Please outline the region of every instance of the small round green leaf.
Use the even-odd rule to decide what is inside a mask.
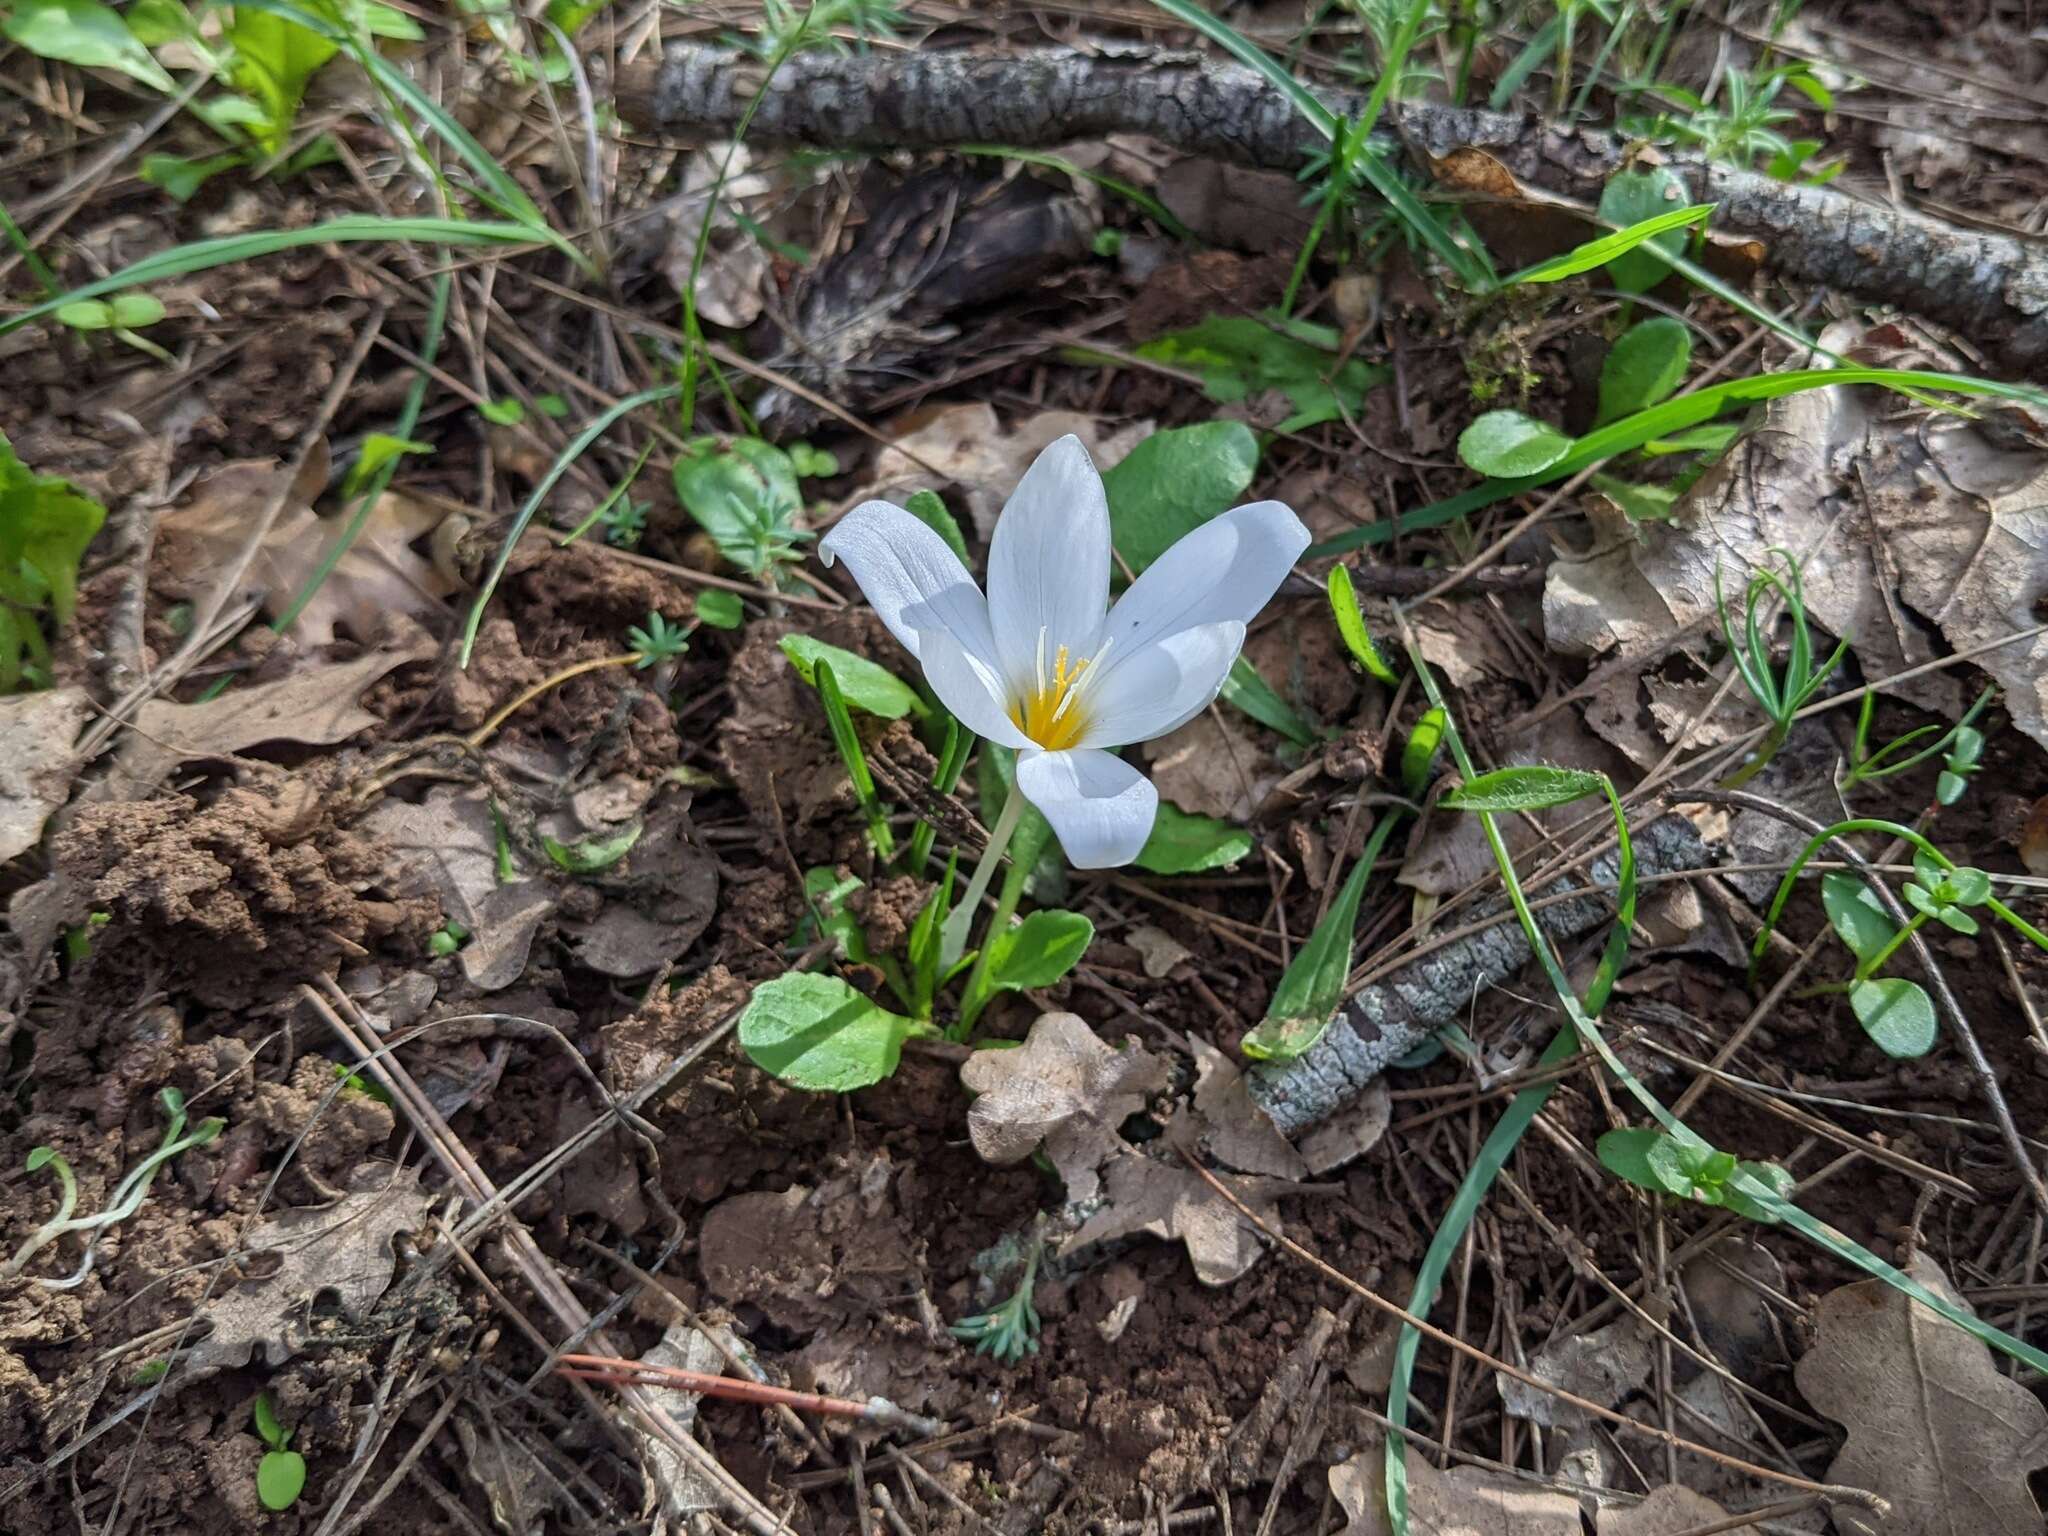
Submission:
[[[1925,990],[1916,983],[1900,978],[1873,978],[1852,985],[1849,996],[1854,1013],[1873,1041],[1893,1058],[1908,1059],[1925,1055],[1935,1043],[1938,1028],[1934,1008]]]
[[[845,1092],[879,1082],[895,1072],[904,1041],[919,1027],[912,1021],[886,1011],[844,981],[832,976],[792,973],[771,980],[756,989],[737,1025],[740,1044],[759,1067],[793,1086],[817,1092]]]
[[[110,300],[113,325],[120,329],[141,329],[159,322],[166,316],[165,306],[152,295],[145,293],[123,293]]]
[[[1597,210],[1604,221],[1621,228],[1632,228],[1660,215],[1676,212],[1688,203],[1684,185],[1673,171],[1663,166],[1650,169],[1623,171],[1611,177],[1603,188]],[[1674,229],[1657,235],[1610,260],[1605,270],[1614,287],[1628,293],[1644,292],[1660,283],[1673,269],[1652,252],[1659,249],[1676,254],[1682,252],[1685,236],[1682,230]]]
[[[1563,459],[1573,446],[1573,440],[1555,428],[1515,409],[1489,411],[1473,421],[1461,434],[1457,446],[1460,459],[1476,472],[1495,478],[1517,478],[1538,473]]]
[[[1651,1161],[1652,1151],[1670,1139],[1656,1130],[1645,1128],[1626,1128],[1608,1131],[1597,1140],[1596,1153],[1602,1165],[1617,1176],[1640,1187],[1661,1192],[1666,1190],[1665,1176]]]
[[[1049,987],[1066,975],[1078,962],[1093,937],[1093,923],[1083,914],[1057,909],[1044,909],[1029,914],[1025,919],[989,941],[988,985],[997,991]]]
[[[1957,905],[1968,906],[1982,905],[1992,894],[1991,878],[1982,870],[1974,867],[1962,866],[1949,872],[1947,878],[1953,900]]]
[[[736,630],[744,620],[743,602],[737,594],[721,589],[705,589],[696,594],[694,600],[695,615],[701,623],[722,630]]]
[[[291,1507],[301,1496],[306,1482],[306,1463],[298,1452],[274,1450],[265,1454],[259,1463],[256,1480],[259,1497],[264,1507],[272,1511],[282,1511]]]
[[[1633,325],[1616,341],[1603,364],[1598,387],[1598,425],[1647,408],[1667,398],[1682,381],[1691,359],[1691,334],[1681,321],[1662,315]]]
[[[110,329],[115,323],[112,306],[101,300],[81,300],[61,305],[54,314],[58,322],[74,330],[95,331]]]

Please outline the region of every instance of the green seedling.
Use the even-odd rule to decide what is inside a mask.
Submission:
[[[1843,793],[1864,782],[1886,778],[1908,770],[1936,756],[1945,754],[1943,769],[1937,781],[1936,800],[1942,806],[1953,805],[1967,789],[1967,779],[1978,770],[1985,740],[1973,723],[1994,696],[1996,689],[1986,688],[1960,720],[1943,733],[1937,725],[1922,726],[1871,752],[1868,743],[1876,701],[1875,691],[1865,692],[1850,753],[1850,766],[1839,784]],[[1897,755],[1932,734],[1937,739],[1906,756]]]
[[[1770,552],[1784,560],[1785,577],[1766,567],[1753,574],[1746,586],[1744,624],[1739,637],[1730,614],[1718,567],[1715,579],[1715,594],[1726,646],[1741,678],[1767,719],[1770,727],[1762,743],[1722,787],[1736,787],[1752,778],[1766,766],[1784,742],[1799,711],[1817,695],[1848,651],[1851,639],[1845,635],[1825,660],[1816,667],[1798,563],[1789,552],[1777,548]],[[1772,649],[1765,637],[1764,606],[1773,598],[1782,604],[1791,626],[1790,650],[1781,676],[1773,662]]]
[[[733,592],[715,588],[708,588],[695,594],[693,601],[693,611],[699,623],[717,629],[730,631],[738,629],[745,620],[745,609],[741,598]]]
[[[307,1473],[304,1457],[288,1448],[292,1433],[281,1425],[266,1394],[259,1394],[253,1406],[252,1417],[258,1435],[267,1448],[258,1465],[256,1480],[259,1498],[266,1509],[277,1512],[289,1509],[303,1494]]]
[[[1644,1128],[1611,1129],[1599,1138],[1596,1148],[1598,1159],[1610,1172],[1639,1187],[1712,1206],[1723,1207],[1761,1224],[1775,1224],[1775,1212],[1746,1195],[1732,1182],[1739,1173],[1766,1184],[1782,1198],[1790,1192],[1794,1181],[1788,1171],[1770,1163],[1740,1162],[1731,1154],[1718,1151],[1689,1132],[1680,1135]]]
[[[0,434],[0,695],[27,683],[40,687],[49,684],[50,647],[44,626],[62,627],[71,621],[75,607],[79,562],[104,522],[107,510],[60,477],[36,475],[16,456],[7,438]]]
[[[1341,563],[1331,568],[1328,579],[1328,597],[1339,635],[1355,660],[1372,677],[1389,687],[1398,686],[1399,678],[1380,654],[1366,628],[1349,568]]]
[[[951,1325],[949,1331],[956,1337],[973,1343],[976,1351],[1004,1363],[1014,1363],[1039,1349],[1040,1320],[1033,1301],[1036,1275],[1042,1252],[1042,1238],[1033,1239],[1019,1286],[1005,1302],[987,1312],[967,1317]]]
[[[443,958],[455,954],[469,938],[469,930],[462,924],[451,919],[429,936],[427,948],[432,958]]]
[[[821,657],[813,664],[812,677],[836,748],[848,772],[858,803],[868,823],[870,838],[878,855],[886,862],[895,856],[895,840],[880,800],[862,743],[852,721],[846,701],[838,685],[831,662]]]
[[[540,841],[543,850],[552,863],[568,874],[579,877],[602,873],[619,863],[636,844],[644,832],[644,823],[635,823],[611,837],[589,839],[575,844],[566,844],[550,836],[542,835]]]
[[[650,612],[644,626],[630,626],[625,637],[637,658],[634,664],[637,669],[644,669],[678,658],[687,652],[689,631],[686,627],[673,624],[658,612]]]
[[[187,1115],[182,1092],[166,1086],[157,1096],[168,1121],[162,1144],[117,1183],[100,1212],[87,1216],[74,1216],[78,1198],[77,1182],[65,1159],[49,1146],[38,1146],[30,1151],[25,1166],[32,1173],[48,1167],[59,1181],[59,1204],[56,1213],[30,1234],[7,1263],[0,1266],[0,1280],[21,1275],[34,1255],[46,1246],[71,1233],[92,1232],[81,1266],[73,1275],[61,1280],[36,1279],[35,1283],[50,1290],[71,1289],[82,1283],[92,1268],[98,1234],[133,1215],[141,1207],[162,1165],[187,1150],[209,1144],[225,1129],[225,1120],[208,1117],[186,1134]]]

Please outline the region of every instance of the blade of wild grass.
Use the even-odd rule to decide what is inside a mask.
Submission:
[[[467,667],[484,613],[520,539],[538,509],[562,476],[603,433],[629,412],[640,407],[675,397],[681,390],[680,383],[657,386],[622,399],[591,420],[563,450],[515,514],[497,556],[474,601],[466,621],[458,666]]]
[[[0,203],[0,232],[19,255],[37,284],[47,296],[57,295],[60,290],[56,277],[8,211],[4,203]]]
[[[1455,238],[1386,162],[1368,152],[1360,157],[1359,168],[1376,191],[1421,241],[1428,245],[1472,293],[1487,293],[1497,285],[1495,271],[1483,248],[1468,247]],[[1234,28],[1188,0],[1152,0],[1155,6],[1208,38],[1273,84],[1323,137],[1335,142],[1338,118],[1286,68]],[[1383,102],[1385,83],[1395,76],[1391,70],[1375,87],[1374,98]]]
[[[1350,530],[1308,550],[1306,558],[1323,557],[1390,540],[1398,534],[1435,527],[1526,491],[1567,477],[1601,461],[1638,449],[1649,441],[1695,426],[1734,406],[1761,402],[1811,389],[1842,385],[1874,384],[1909,393],[1924,391],[2009,400],[2040,408],[2048,406],[2048,397],[2029,387],[1963,375],[1868,367],[1846,367],[1763,374],[1726,382],[1671,399],[1600,428],[1576,440],[1566,455],[1536,475],[1487,480],[1465,492],[1386,521]]]
[[[407,242],[453,246],[500,245],[532,245],[543,243],[534,230],[522,224],[473,221],[444,218],[396,218],[348,214],[302,229],[261,231],[191,242],[148,256],[118,271],[42,301],[0,321],[0,336],[42,319],[67,304],[292,249],[328,243]]]
[[[271,623],[271,630],[280,634],[289,629],[357,539],[397,471],[400,460],[395,456],[379,468],[364,487],[344,532],[325,555],[286,609]],[[436,276],[419,354],[420,360],[392,434],[399,439],[410,439],[421,413],[431,381],[431,371],[444,333],[453,277],[445,270]]]

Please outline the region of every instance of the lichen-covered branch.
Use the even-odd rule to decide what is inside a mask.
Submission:
[[[798,53],[769,80],[761,61],[731,49],[688,43],[672,49],[663,63],[628,66],[616,84],[620,111],[631,123],[691,134],[728,134],[757,95],[761,97],[748,137],[832,148],[931,150],[987,142],[1033,148],[1114,134],[1148,134],[1187,152],[1293,171],[1321,144],[1317,134],[1262,77],[1242,66],[1194,54],[1141,50],[1043,48],[998,55],[960,51],[860,55]],[[1697,202],[1716,202],[1715,230],[1759,238],[1770,266],[1785,276],[1900,306],[1957,329],[1991,354],[2021,370],[2048,361],[2048,252],[1999,234],[1954,228],[1913,213],[1868,204],[1834,187],[1802,187],[1678,155],[1669,162]],[[1626,157],[1624,142],[1589,130],[1562,131],[1534,118],[1410,102],[1386,113],[1395,131],[1429,165],[1463,149],[1483,150],[1529,187],[1590,201]],[[1316,93],[1335,114],[1353,115],[1365,104],[1361,92],[1320,88]]]
[[[1285,1134],[1298,1135],[1357,1098],[1388,1065],[1413,1050],[1434,1032],[1461,1017],[1476,995],[1508,978],[1532,957],[1520,924],[1511,918],[1414,962],[1351,999],[1315,1046],[1291,1063],[1262,1065],[1246,1077],[1252,1098]],[[1632,839],[1640,876],[1706,867],[1709,856],[1694,826],[1674,813],[1637,830]],[[1587,894],[1536,909],[1537,924],[1555,944],[1584,934],[1611,917],[1612,905],[1600,895]],[[1591,881],[1611,888],[1618,875],[1618,856],[1612,852],[1590,864]],[[1573,889],[1577,882],[1567,877],[1536,894],[1545,896]]]

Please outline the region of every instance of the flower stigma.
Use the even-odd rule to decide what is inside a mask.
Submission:
[[[1047,667],[1047,630],[1042,625],[1038,633],[1034,685],[1009,705],[1009,717],[1036,745],[1049,752],[1075,747],[1085,734],[1089,717],[1079,704],[1088,680],[1099,674],[1100,663],[1114,642],[1111,638],[1090,658],[1072,659],[1067,645],[1057,646],[1049,675]]]

